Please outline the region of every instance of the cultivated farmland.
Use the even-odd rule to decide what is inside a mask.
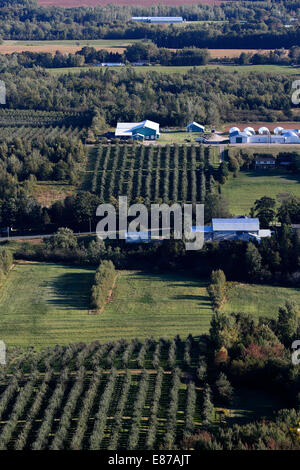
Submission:
[[[146,146],[145,145],[100,145],[90,153],[90,157],[85,177],[84,188],[96,194],[103,200],[109,201],[110,196],[117,197],[121,195],[127,195],[129,202],[141,197],[150,201],[157,201],[160,197],[164,202],[171,201],[177,202],[181,201],[188,202],[204,201],[206,191],[211,191],[213,184],[209,167],[214,164],[216,149],[207,147],[180,145],[170,146],[152,145]]]
[[[64,40],[42,41],[4,41],[0,46],[0,54],[7,54],[27,52],[39,53],[41,52],[55,54],[57,50],[63,54],[67,54],[71,53],[74,54],[86,46],[92,47],[98,50],[104,49],[110,52],[122,54],[128,45],[138,42],[138,40],[104,40],[99,39],[97,40]]]
[[[128,39],[124,40],[101,39],[96,39],[94,40],[68,40],[20,41],[7,40],[0,44],[0,54],[7,54],[27,52],[39,53],[41,52],[55,54],[57,50],[64,54],[75,53],[83,48],[87,46],[92,47],[97,50],[101,50],[105,49],[109,52],[118,53],[122,54],[125,50],[127,46],[131,45],[140,41],[139,39]],[[230,58],[239,57],[242,52],[253,54],[258,53],[268,54],[272,50],[268,49],[259,50],[257,49],[208,49],[209,53],[212,58]],[[285,54],[289,54],[287,50]]]
[[[0,141],[9,142],[15,138],[30,140],[38,139],[39,137],[48,138],[55,138],[59,136],[70,138],[85,138],[86,130],[78,127],[66,126],[46,126],[38,127],[32,126],[30,127],[22,125],[18,127],[14,126],[10,126],[2,127],[1,132]]]
[[[39,137],[56,139],[59,136],[84,139],[87,132],[86,125],[88,124],[86,113],[53,111],[50,112],[37,110],[22,110],[0,109],[0,122],[1,130],[0,141],[9,142],[15,138],[30,140],[38,139]]]
[[[216,424],[227,420],[212,395],[210,386],[196,378],[196,370],[201,358],[201,364],[206,367],[206,340],[190,336],[185,342],[178,337],[170,340],[162,339],[155,341],[151,338],[142,343],[135,339],[129,342],[123,340],[101,344],[97,341],[87,345],[80,343],[46,349],[38,353],[32,350],[23,351],[8,349],[8,370],[2,372],[0,383],[0,450],[6,450],[71,450],[88,449],[95,450],[106,449],[111,450],[174,449],[183,440],[201,428],[205,420]],[[280,405],[268,395],[262,403],[259,391],[252,400],[236,390],[238,410],[227,410],[227,416],[232,420],[237,416],[238,420],[255,418],[259,408],[260,416],[269,414]],[[210,404],[209,413],[207,407],[207,399]]]
[[[81,343],[44,351],[35,358],[36,368],[25,378],[8,378],[1,384],[0,411],[1,418],[0,431],[0,449],[30,449],[39,450],[46,449],[57,450],[62,448],[75,450],[84,449],[147,449],[157,448],[167,442],[172,446],[182,440],[183,436],[192,433],[195,427],[201,425],[202,397],[202,390],[191,381],[188,385],[181,383],[181,370],[173,368],[178,363],[189,368],[196,366],[202,345],[190,338],[188,343],[161,340],[156,343],[151,339],[142,344],[136,340],[128,343],[123,341],[101,345],[97,342],[87,345]],[[18,366],[23,370],[33,365],[32,360],[23,356]],[[151,369],[142,371],[144,367]]]

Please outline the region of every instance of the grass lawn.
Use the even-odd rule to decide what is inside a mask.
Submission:
[[[95,317],[88,315],[89,299],[89,293],[93,280],[94,273],[93,269],[42,263],[20,263],[15,266],[0,289],[0,337],[9,345],[18,345],[25,346],[34,345],[38,347],[82,341],[95,337],[94,333],[97,322]]]
[[[194,143],[199,144],[196,142],[196,138],[203,137],[203,133],[193,132],[186,132],[186,130],[184,130],[180,129],[180,130],[161,131],[161,134],[158,143],[165,144],[170,144],[174,143],[181,144],[190,144]]]
[[[300,301],[300,290],[297,288],[291,288],[246,284],[240,284],[229,289],[227,295],[227,301],[224,305],[222,311],[226,313],[237,312],[242,312],[256,316],[263,316],[275,318],[277,317],[279,307],[285,304],[286,300],[294,301],[299,307]]]
[[[79,341],[90,342],[98,339],[102,342],[123,338],[129,339],[134,337],[145,338],[152,335],[157,338],[164,336],[173,337],[178,333],[184,338],[190,333],[197,335],[208,331],[212,312],[210,302],[206,290],[206,283],[175,275],[155,275],[132,271],[123,271],[119,273],[112,300],[106,307],[103,313],[98,315],[88,315],[90,290],[94,275],[94,269],[43,263],[24,263],[16,265],[0,289],[0,338],[10,346],[18,345],[23,346],[34,345],[39,348]]]
[[[195,68],[199,70],[212,69],[218,69],[230,72],[240,72],[244,73],[255,72],[259,72],[288,75],[300,75],[300,68],[290,66],[268,65],[248,65],[242,66],[228,65],[215,65],[210,64],[202,66],[196,66]],[[131,67],[139,73],[145,73],[153,71],[161,73],[179,73],[184,74],[195,67],[191,66],[166,66],[155,65],[151,66],[143,66]],[[78,73],[92,69],[92,70],[99,69],[99,68],[83,66],[84,67],[55,68],[49,68],[48,71],[53,74]],[[121,70],[125,67],[109,67],[114,70]],[[100,69],[104,69],[101,66]]]
[[[222,186],[222,193],[229,202],[230,211],[235,215],[244,215],[248,214],[255,201],[264,196],[275,198],[281,195],[292,194],[300,197],[300,176],[284,170],[278,169],[272,170],[263,170],[241,171],[236,178],[230,177],[224,186]]]
[[[121,337],[128,338],[134,337],[145,338],[151,336],[158,338],[164,336],[173,337],[178,333],[183,339],[190,333],[197,335],[208,332],[212,313],[211,305],[206,289],[207,283],[178,275],[166,274],[150,274],[134,271],[123,271],[119,275],[112,302],[107,305],[101,317],[101,329],[106,338],[116,339]]]

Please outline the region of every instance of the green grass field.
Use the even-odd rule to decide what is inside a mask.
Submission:
[[[284,305],[286,301],[294,301],[299,307],[300,301],[300,290],[296,288],[287,288],[261,285],[243,284],[239,284],[229,289],[227,293],[227,301],[224,305],[222,311],[226,313],[237,312],[242,312],[256,316],[263,316],[273,318],[277,317],[279,307]]]
[[[267,73],[300,76],[300,68],[290,66],[268,65],[251,65],[247,66],[221,65],[215,65],[209,64],[202,66],[196,66],[196,70],[217,69],[230,72],[240,72],[244,73],[255,72],[262,72]],[[194,67],[192,66],[163,66],[156,65],[152,66],[137,66],[132,68],[139,73],[146,73],[155,71],[159,73],[176,73],[185,74]],[[79,73],[83,71],[103,69],[104,68],[90,67],[85,66],[81,67],[59,68],[51,68],[47,70],[53,74]],[[113,70],[123,70],[125,67],[109,67]]]
[[[10,346],[16,345],[25,346],[34,345],[39,348],[57,344],[66,344],[70,342],[89,342],[99,339],[101,342],[123,338],[129,339],[134,337],[145,338],[152,335],[157,338],[164,336],[173,337],[179,333],[183,338],[190,333],[197,335],[208,331],[212,310],[206,290],[206,283],[175,275],[153,275],[140,272],[122,271],[118,277],[112,300],[101,315],[88,315],[90,289],[93,281],[94,269],[42,263],[19,263],[10,273],[0,290],[0,338]]]
[[[208,331],[212,312],[210,301],[206,289],[207,283],[205,282],[177,275],[165,274],[148,274],[141,272],[123,271],[119,275],[112,302],[107,305],[102,315],[101,324],[108,338],[117,338],[121,336],[127,338],[135,336],[142,338],[149,336],[157,338],[164,336],[171,337],[177,334],[184,338],[190,333],[197,335]]]
[[[247,215],[256,200],[264,196],[275,198],[281,195],[292,194],[300,197],[300,176],[284,170],[275,169],[273,170],[263,170],[241,171],[236,178],[230,177],[222,188],[222,193],[229,202],[230,211],[235,215]]]
[[[185,129],[174,129],[167,131],[166,131],[162,129],[161,132],[160,139],[159,137],[158,143],[169,144],[175,143],[179,144],[183,144],[188,143],[186,144],[197,143],[196,139],[200,137],[203,137],[203,133],[193,132],[188,132],[187,133]]]
[[[260,154],[265,153],[270,154],[276,156],[282,152],[298,152],[300,155],[300,148],[299,144],[291,145],[293,144],[282,144],[278,145],[271,144],[267,145],[261,144],[252,145],[244,144],[238,145],[240,144],[231,144],[225,148],[229,148],[232,155],[238,155],[240,151],[244,149],[247,151]],[[288,129],[299,126],[299,122],[288,122],[285,125]],[[261,125],[269,125],[264,123]]]

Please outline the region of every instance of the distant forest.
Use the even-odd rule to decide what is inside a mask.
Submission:
[[[39,7],[35,1],[27,0],[4,0],[0,9],[0,29],[2,39],[11,40],[60,40],[105,39],[138,39],[147,38],[152,40],[159,47],[181,48],[193,46],[201,48],[276,48],[283,47],[288,48],[300,44],[300,33],[298,25],[300,14],[300,0],[295,1],[247,2],[227,2],[218,6],[214,5],[165,6],[159,5],[151,7],[109,5],[105,7],[64,9],[59,7]],[[130,22],[132,15],[181,15],[188,21],[203,21],[182,26],[165,24],[161,25]],[[208,25],[207,21],[216,21]]]

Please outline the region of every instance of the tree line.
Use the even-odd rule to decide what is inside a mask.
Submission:
[[[174,50],[163,47],[157,47],[154,43],[148,42],[138,42],[128,47],[122,52],[116,52],[103,49],[98,50],[91,46],[85,46],[80,50],[75,53],[62,54],[58,49],[54,55],[46,52],[34,52],[26,51],[19,53],[14,53],[13,60],[23,67],[28,68],[38,67],[49,68],[60,68],[81,67],[85,65],[99,66],[104,63],[131,65],[139,64],[144,65],[181,66],[200,66],[209,63],[216,63],[242,65],[264,65],[268,64],[281,65],[296,65],[300,63],[300,48],[294,45],[289,52],[283,48],[267,52],[259,51],[255,53],[251,52],[243,52],[237,57],[228,57],[212,58],[210,54],[209,50],[195,47],[185,47],[181,49]],[[7,56],[9,61],[11,56]]]

